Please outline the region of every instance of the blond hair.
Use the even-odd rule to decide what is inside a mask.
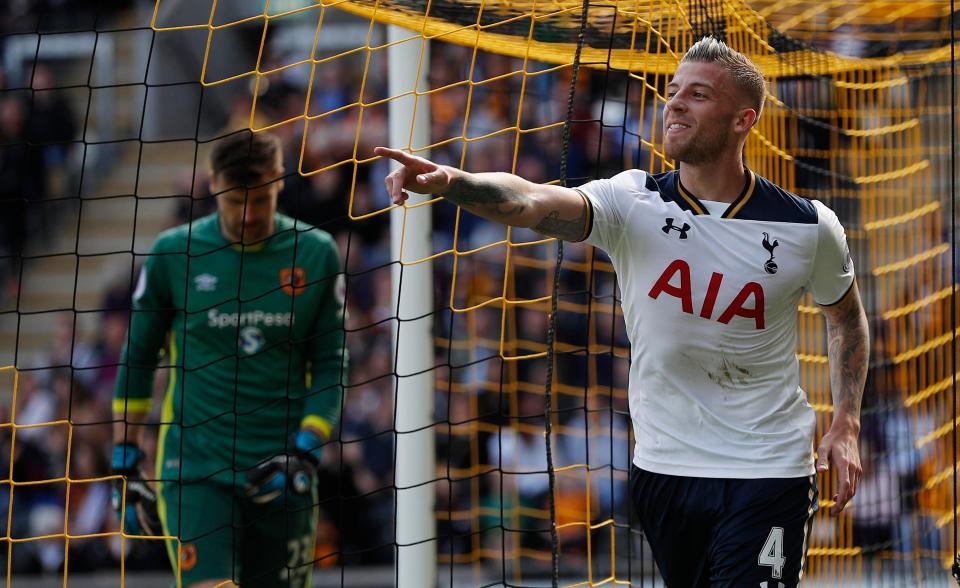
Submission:
[[[757,66],[745,55],[732,49],[723,42],[711,36],[707,36],[696,42],[685,54],[680,62],[715,63],[728,72],[734,84],[748,99],[751,107],[756,111],[759,119],[765,100],[766,89],[764,76]]]

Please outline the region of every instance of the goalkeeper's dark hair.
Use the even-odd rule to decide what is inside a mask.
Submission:
[[[255,186],[277,178],[266,177],[282,165],[282,147],[279,139],[271,133],[243,131],[229,136],[217,142],[210,156],[210,170],[213,175],[222,174],[223,179],[231,186]]]
[[[757,66],[745,55],[729,47],[722,41],[710,36],[703,38],[690,47],[680,62],[714,63],[727,71],[736,87],[748,98],[751,107],[756,111],[758,120],[762,111],[765,99],[766,89],[764,76]]]

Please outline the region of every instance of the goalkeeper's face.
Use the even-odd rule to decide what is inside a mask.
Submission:
[[[221,219],[221,227],[225,237],[230,241],[250,244],[258,242],[270,236],[273,232],[278,196],[283,186],[283,180],[270,180],[282,176],[282,169],[274,173],[268,174],[252,187],[230,189],[230,185],[218,174],[211,179],[211,191],[217,195],[217,204]]]

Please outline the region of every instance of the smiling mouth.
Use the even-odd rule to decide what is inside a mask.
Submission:
[[[680,123],[671,123],[667,128],[667,132],[676,132],[688,129],[691,126]]]

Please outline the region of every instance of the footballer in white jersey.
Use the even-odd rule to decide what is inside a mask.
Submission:
[[[381,146],[373,151],[401,164],[384,179],[389,195],[400,206],[412,192],[436,194],[484,218],[570,241],[586,241],[609,253],[618,278],[632,358],[629,386],[630,410],[637,439],[630,479],[632,504],[667,587],[794,588],[801,582],[810,522],[819,505],[814,473],[835,469],[837,486],[830,512],[837,516],[854,495],[862,472],[859,459],[860,406],[868,361],[868,330],[842,228],[832,210],[789,193],[744,167],[743,148],[762,110],[766,91],[762,72],[748,58],[709,36],[689,48],[665,90],[662,153],[679,163],[678,170],[654,176],[635,169],[576,188],[533,183],[507,173],[470,173]],[[813,458],[814,414],[799,383],[796,326],[799,300],[809,291],[826,318],[833,411],[830,429],[818,442],[816,464]]]
[[[678,170],[652,176],[637,169],[579,187],[588,207],[585,241],[609,253],[622,291],[622,307],[631,349],[629,400],[636,441],[630,482],[632,502],[661,572],[669,586],[797,586],[801,578],[812,516],[819,508],[813,452],[816,417],[800,384],[796,352],[798,303],[806,291],[823,307],[839,302],[855,286],[853,268],[843,229],[834,213],[821,203],[796,196],[747,169],[741,193],[730,203],[703,201],[684,187]]]
[[[816,418],[799,383],[797,348],[797,309],[801,296],[808,290],[819,305],[833,305],[853,285],[853,269],[842,228],[834,213],[818,201],[805,200],[748,171],[743,193],[719,215],[710,214],[706,205],[684,188],[676,171],[655,175],[632,169],[609,179],[593,181],[580,187],[592,210],[592,226],[586,241],[609,253],[623,293],[622,306],[631,348],[629,399],[636,440],[633,462],[639,467],[652,472],[684,476],[727,478],[782,478],[808,476],[814,474],[813,445]]]

